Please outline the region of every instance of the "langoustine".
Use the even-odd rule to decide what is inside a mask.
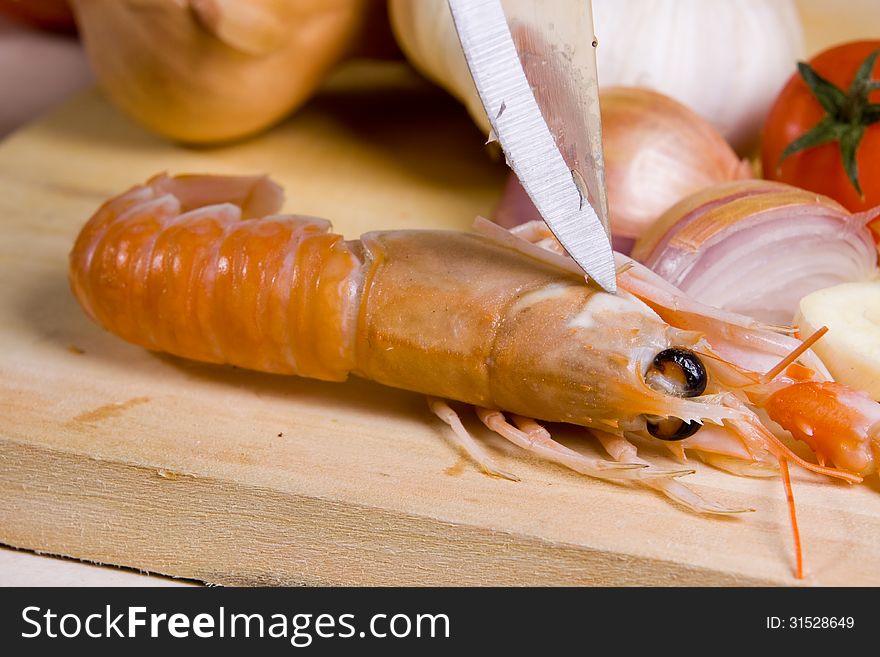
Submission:
[[[677,480],[691,470],[658,468],[639,456],[631,438],[660,441],[682,460],[690,449],[715,466],[742,475],[773,476],[779,462],[791,501],[787,462],[854,483],[876,470],[880,454],[880,405],[833,381],[808,346],[772,326],[696,303],[645,268],[621,256],[616,297],[587,285],[574,264],[543,246],[553,246],[538,224],[524,226],[516,235],[484,222],[479,234],[444,231],[374,231],[350,242],[332,233],[326,220],[275,214],[282,206],[282,189],[264,177],[158,176],[105,203],[84,227],[71,253],[70,278],[74,294],[94,321],[131,343],[191,359],[338,382],[354,375],[428,395],[430,408],[450,426],[460,445],[489,473],[510,478],[468,433],[445,399],[472,404],[487,427],[524,449],[592,477],[642,482],[697,512],[730,513],[745,511],[706,500]],[[563,422],[588,428],[613,460],[589,457],[557,443],[538,421]],[[771,429],[767,416],[814,449],[819,465],[798,457]],[[798,575],[803,568],[797,539]]]

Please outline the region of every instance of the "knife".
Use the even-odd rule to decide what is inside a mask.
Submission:
[[[502,7],[502,0],[448,0],[467,63],[495,136],[504,151],[508,163],[552,232],[585,273],[608,292],[616,292],[616,275],[610,236],[604,175],[593,25],[590,0],[506,0]]]

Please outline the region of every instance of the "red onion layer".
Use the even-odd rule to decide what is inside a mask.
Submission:
[[[880,208],[854,215],[829,198],[779,183],[753,180],[723,183],[688,197],[668,210],[636,243],[632,256],[696,300],[727,310],[751,316],[769,324],[791,325],[800,299],[816,290],[846,282],[869,280],[877,275],[877,253],[868,222],[880,214]]]

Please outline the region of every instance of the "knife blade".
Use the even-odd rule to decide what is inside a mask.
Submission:
[[[606,291],[616,292],[616,275],[608,228],[592,22],[589,1],[533,0],[510,0],[502,6],[501,0],[448,0],[469,68],[493,130],[513,171],[552,232],[582,269]]]

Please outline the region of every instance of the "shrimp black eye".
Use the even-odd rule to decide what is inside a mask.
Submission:
[[[700,423],[693,421],[686,421],[672,417],[674,418],[652,419],[647,419],[647,429],[650,434],[656,438],[666,441],[676,441],[685,439],[693,435],[702,427]]]
[[[707,375],[705,367],[700,359],[694,352],[682,347],[673,347],[662,351],[656,355],[645,378],[646,382],[653,387],[675,396],[684,397],[694,397],[703,394],[707,385]]]

